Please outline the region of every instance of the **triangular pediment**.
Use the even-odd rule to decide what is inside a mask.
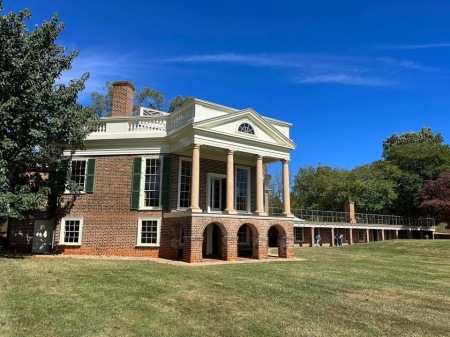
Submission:
[[[194,129],[222,135],[238,140],[244,140],[266,143],[290,148],[294,149],[296,146],[292,141],[260,115],[252,109],[245,109],[221,116],[215,117],[197,122],[193,124]]]

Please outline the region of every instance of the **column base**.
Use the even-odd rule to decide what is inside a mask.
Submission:
[[[252,215],[263,216],[267,216],[268,214],[269,213],[256,211],[252,213],[254,214]]]
[[[191,213],[202,213],[203,211],[202,209],[198,208],[188,208],[187,211]]]
[[[281,212],[281,216],[286,217],[293,217],[295,216],[291,213],[287,213],[283,212],[282,214]]]
[[[237,211],[235,210],[224,210],[224,213],[227,214],[233,215],[237,214]]]

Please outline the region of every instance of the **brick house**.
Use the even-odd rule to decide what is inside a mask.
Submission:
[[[36,220],[11,226],[10,241],[13,247],[38,253],[46,252],[55,247],[64,254],[99,254],[156,257],[182,260],[186,262],[199,262],[206,257],[232,261],[239,256],[261,259],[267,258],[268,245],[278,246],[279,257],[293,258],[294,240],[294,218],[290,210],[288,162],[295,145],[289,137],[289,123],[261,116],[252,109],[239,110],[196,99],[170,114],[141,107],[138,115],[133,115],[133,85],[126,81],[113,83],[113,99],[112,116],[99,119],[94,126],[94,131],[87,137],[85,150],[75,150],[67,154],[72,156],[71,177],[80,187],[81,194],[64,194],[60,199],[57,216],[52,218],[43,212]],[[263,165],[279,161],[283,174],[284,198],[283,213],[279,216],[268,216],[263,183]]]

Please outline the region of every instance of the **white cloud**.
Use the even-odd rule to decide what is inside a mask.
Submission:
[[[157,60],[161,62],[180,63],[195,63],[202,64],[221,63],[236,64],[257,67],[265,67],[278,68],[282,70],[289,70],[288,76],[296,83],[304,84],[327,83],[375,87],[382,87],[395,86],[401,82],[400,77],[405,75],[405,73],[415,71],[439,71],[439,69],[432,68],[410,60],[390,58],[360,57],[305,54],[280,54],[272,53],[250,54],[228,53],[219,53],[217,54],[189,55]]]
[[[428,43],[430,44],[426,44],[406,45],[401,45],[385,46],[381,46],[376,49],[383,49],[404,50],[422,49],[435,48],[446,48],[450,47],[450,43]]]
[[[59,80],[61,83],[67,83],[73,79],[77,79],[87,72],[91,74],[85,84],[86,86],[84,91],[80,93],[79,101],[83,103],[89,103],[91,93],[95,91],[103,92],[106,81],[112,81],[121,80],[129,78],[130,68],[134,66],[129,60],[129,56],[118,56],[112,57],[111,55],[101,54],[96,54],[90,53],[81,53],[72,63],[72,69],[64,72]]]
[[[302,78],[298,78],[295,82],[301,84],[318,84],[322,83],[347,85],[362,86],[381,87],[390,86],[395,83],[381,78],[356,76],[347,74],[328,74],[326,75],[321,75]]]
[[[267,54],[263,53],[259,54],[247,54],[225,53],[218,53],[220,54],[190,55],[189,55],[172,58],[160,59],[159,61],[165,62],[182,63],[226,63],[245,64],[255,66],[287,67],[301,67],[305,66],[301,59],[292,55],[284,54]]]

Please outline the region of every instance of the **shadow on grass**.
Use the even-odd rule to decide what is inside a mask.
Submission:
[[[4,258],[9,259],[23,259],[33,256],[30,254],[28,254],[16,252],[3,250],[0,250],[0,259]]]

